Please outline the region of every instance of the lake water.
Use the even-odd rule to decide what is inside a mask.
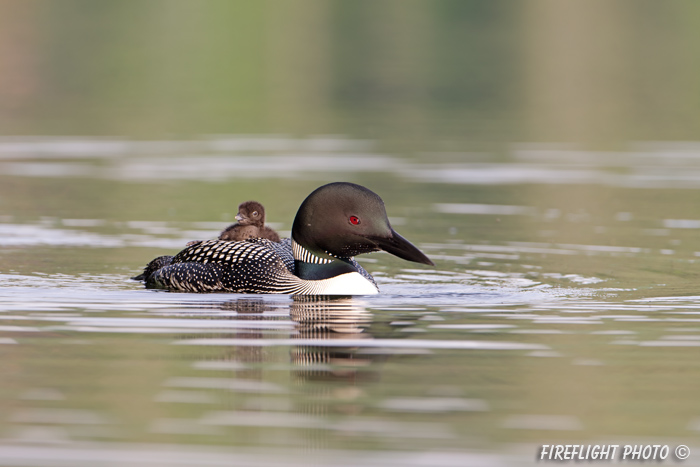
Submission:
[[[546,445],[619,446],[612,463],[621,462],[625,446],[669,446],[663,465],[700,465],[700,130],[698,6],[691,2],[618,1],[324,0],[91,2],[6,0],[0,3],[0,465],[53,467],[136,466],[510,466],[577,462],[537,461]],[[381,286],[379,296],[317,301],[278,296],[173,293],[150,290],[131,280],[152,257],[179,252],[189,240],[212,238],[233,221],[239,203],[253,198],[265,204],[269,224],[287,237],[299,204],[314,188],[336,180],[363,184],[383,197],[393,227],[435,261],[434,269],[378,252],[357,258]],[[676,447],[688,446],[691,457],[681,462]]]
[[[138,141],[77,138],[16,138],[0,141],[2,218],[0,224],[0,344],[2,359],[0,464],[5,465],[529,465],[545,444],[594,444],[690,446],[692,456],[683,465],[694,465],[700,424],[698,353],[700,342],[700,299],[696,284],[700,249],[698,203],[700,152],[696,146],[647,146],[621,153],[580,153],[548,147],[513,147],[506,160],[440,161],[438,155],[417,158],[374,154],[371,142],[334,138],[228,137],[183,141]],[[379,253],[359,257],[382,288],[379,296],[317,301],[278,296],[173,293],[149,290],[129,279],[154,256],[178,252],[188,240],[214,237],[232,218],[239,200],[255,198],[267,205],[270,223],[287,236],[297,206],[312,189],[335,178],[361,183],[382,195],[395,228],[425,251],[437,263],[434,269]],[[306,154],[291,162],[279,154],[300,150]]]

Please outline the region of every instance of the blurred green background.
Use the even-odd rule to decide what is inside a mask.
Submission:
[[[574,142],[593,147],[614,147],[635,140],[697,140],[700,133],[700,5],[695,2],[639,0],[533,0],[529,2],[453,0],[328,0],[258,1],[206,0],[97,1],[91,0],[1,0],[0,5],[0,133],[7,135],[108,135],[141,138],[183,138],[205,134],[337,134],[379,140],[389,150],[433,149],[450,150],[490,143],[518,141]]]

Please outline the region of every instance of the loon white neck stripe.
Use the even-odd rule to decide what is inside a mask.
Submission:
[[[319,264],[327,264],[332,262],[334,260],[319,257],[313,254],[297,243],[292,239],[292,250],[295,261],[296,260],[308,263]]]

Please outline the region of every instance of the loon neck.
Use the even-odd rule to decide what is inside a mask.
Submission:
[[[302,279],[311,280],[317,280],[326,279],[350,272],[357,272],[357,269],[348,259],[336,257],[327,253],[313,253],[298,243],[292,237],[292,251],[295,262],[295,274]]]
[[[326,252],[320,253],[313,253],[297,242],[292,238],[291,242],[292,246],[292,251],[295,261],[299,261],[314,264],[328,264],[340,259]]]

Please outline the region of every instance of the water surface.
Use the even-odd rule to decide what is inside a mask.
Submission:
[[[695,269],[700,247],[694,178],[688,175],[696,157],[679,153],[677,166],[651,148],[618,155],[616,175],[607,178],[608,157],[551,161],[552,149],[514,149],[510,161],[444,162],[370,153],[371,143],[337,139],[306,140],[232,137],[183,142],[18,139],[0,144],[4,212],[0,224],[0,343],[3,375],[0,461],[4,465],[319,465],[528,465],[543,444],[688,444],[694,450],[700,424],[698,356],[700,321]],[[436,268],[414,265],[380,252],[359,258],[381,286],[380,296],[330,300],[295,299],[287,296],[176,293],[148,290],[130,279],[153,256],[177,252],[188,240],[214,237],[232,218],[239,200],[254,198],[268,206],[270,223],[287,235],[298,204],[314,187],[337,178],[364,184],[384,197],[393,226],[435,260]],[[279,164],[278,151],[301,146],[309,153],[294,173]],[[636,168],[641,157],[649,174],[664,166],[664,175],[650,179]],[[166,168],[151,150],[170,151]],[[194,150],[209,154],[195,160],[188,155]],[[364,157],[373,164],[353,165]]]
[[[615,1],[325,0],[32,2],[5,0],[0,11],[0,466],[260,466],[499,466],[532,465],[542,444],[642,444],[689,445],[692,456],[680,465],[699,465],[700,402],[698,261],[700,257],[700,131],[698,8],[693,2]],[[295,300],[286,296],[172,293],[149,290],[130,280],[152,257],[178,252],[190,240],[212,238],[233,220],[239,203],[252,198],[264,203],[270,225],[287,236],[299,204],[314,188],[332,181],[360,182],[383,197],[393,226],[435,260],[435,269],[379,253],[358,258],[380,283],[381,295],[329,301]]]

